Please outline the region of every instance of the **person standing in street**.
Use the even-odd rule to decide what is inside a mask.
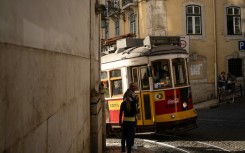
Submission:
[[[227,88],[228,92],[234,92],[235,88],[236,79],[234,75],[232,75],[229,71],[227,74]]]
[[[134,140],[136,123],[137,107],[137,102],[134,91],[135,91],[135,85],[132,83],[130,83],[130,86],[125,93],[123,97],[123,101],[120,107],[119,122],[119,123],[121,126],[122,130],[121,147],[121,151],[124,152],[125,152],[125,143],[126,141],[127,149],[127,153],[131,153],[132,146],[134,145]],[[124,114],[123,123],[122,121],[122,117]]]
[[[225,73],[226,72],[222,71],[219,76],[218,79],[218,84],[219,88],[222,88],[225,84],[226,80],[225,75]]]

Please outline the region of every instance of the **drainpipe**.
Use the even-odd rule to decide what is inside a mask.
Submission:
[[[214,34],[213,33],[214,41],[214,57],[215,55],[214,60],[215,60],[214,63],[215,75],[214,73],[215,77],[214,75],[215,81],[215,95],[217,98],[217,43],[216,28],[216,4],[215,0],[213,0],[213,12],[214,16],[213,20],[214,24],[213,26]]]
[[[138,33],[138,38],[140,38],[140,29],[139,16],[139,3],[142,3],[138,1],[137,0],[137,4],[138,8],[137,6],[138,13],[137,17],[138,21],[138,29],[137,27]],[[141,5],[141,7],[142,7],[142,6]]]

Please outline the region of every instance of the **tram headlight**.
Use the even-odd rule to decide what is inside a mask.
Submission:
[[[171,115],[171,118],[174,119],[175,117],[175,115]]]
[[[187,103],[185,102],[183,102],[182,106],[184,107],[182,108],[187,108]]]

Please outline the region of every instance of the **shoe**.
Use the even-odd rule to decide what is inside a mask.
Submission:
[[[139,148],[136,146],[132,146],[132,149],[136,149],[135,150]]]

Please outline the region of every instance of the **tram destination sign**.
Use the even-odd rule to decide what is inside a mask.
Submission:
[[[180,45],[180,37],[178,36],[147,36],[144,41],[144,45],[154,46],[161,45]]]
[[[245,51],[245,41],[239,41],[238,43],[238,47],[240,51]]]

